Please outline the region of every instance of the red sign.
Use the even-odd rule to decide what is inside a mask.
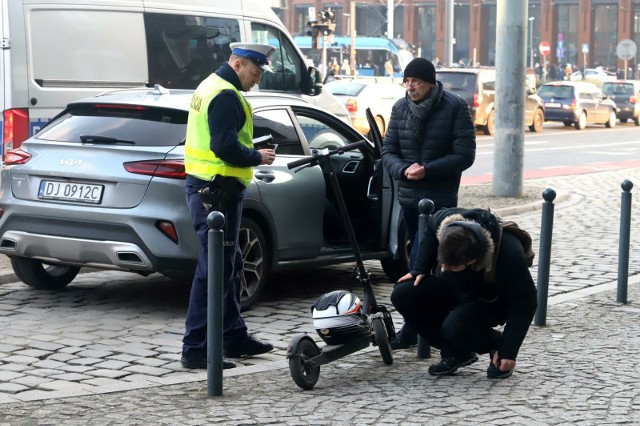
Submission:
[[[548,42],[544,41],[541,41],[539,45],[539,51],[542,56],[546,56],[545,57],[550,55],[550,46]]]

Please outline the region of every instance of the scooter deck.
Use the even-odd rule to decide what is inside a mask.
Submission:
[[[326,345],[320,349],[321,353],[309,360],[316,365],[324,365],[351,354],[366,348],[371,345],[373,334],[369,334],[358,338],[349,343],[338,345]]]

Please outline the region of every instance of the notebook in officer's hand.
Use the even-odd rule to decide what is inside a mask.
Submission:
[[[275,150],[278,146],[278,144],[273,142],[273,136],[270,134],[259,137],[253,139],[253,145],[255,149],[270,149]]]

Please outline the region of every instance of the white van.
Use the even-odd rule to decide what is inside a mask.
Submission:
[[[193,88],[228,59],[230,52],[229,44],[236,41],[269,43],[277,48],[271,59],[274,73],[265,73],[258,90],[282,92],[297,95],[336,114],[348,122],[348,113],[342,105],[315,80],[319,70],[309,67],[282,23],[264,0],[0,0],[1,15],[0,100],[3,113],[0,122],[3,152],[15,147],[37,131],[71,101],[117,88],[161,85],[167,88]]]

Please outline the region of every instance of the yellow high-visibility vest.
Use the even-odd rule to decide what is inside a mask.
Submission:
[[[244,126],[239,130],[238,137],[240,143],[249,148],[253,148],[253,132],[252,109],[250,105],[233,85],[213,72],[209,77],[200,84],[192,96],[188,118],[185,147],[184,151],[185,157],[185,167],[186,173],[206,181],[211,180],[214,175],[230,176],[238,178],[247,187],[252,179],[253,167],[238,167],[227,163],[217,157],[210,147],[211,140],[208,119],[208,107],[213,98],[224,90],[231,90],[236,93],[242,105],[246,117]]]

